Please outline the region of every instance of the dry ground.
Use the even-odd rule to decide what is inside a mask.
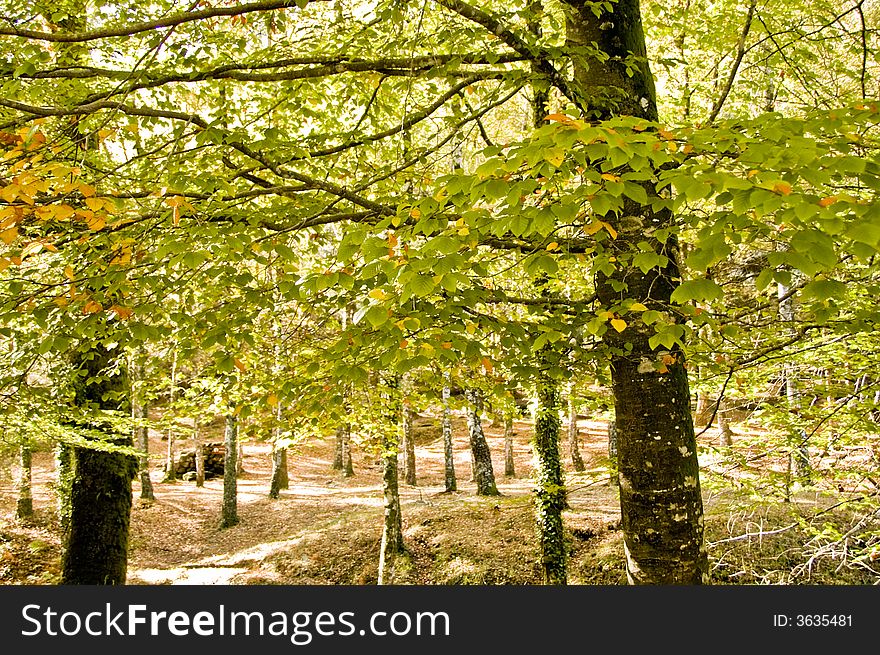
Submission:
[[[222,479],[209,479],[201,489],[192,482],[161,483],[164,442],[159,433],[151,432],[152,472],[156,501],[139,500],[140,486],[135,481],[128,583],[136,584],[375,584],[382,519],[381,473],[376,457],[356,447],[354,454],[355,477],[347,479],[331,467],[334,439],[330,437],[297,446],[289,455],[290,486],[276,501],[267,498],[271,468],[269,444],[245,442],[244,473],[238,480],[240,525],[222,531],[219,527]],[[418,487],[400,485],[407,555],[398,561],[393,581],[403,584],[539,584],[531,489],[531,423],[517,422],[515,440],[516,477],[503,477],[501,426],[485,425],[501,497],[477,497],[471,481],[466,425],[460,416],[453,422],[459,492],[443,493],[443,450],[435,419],[424,418],[416,439]],[[731,509],[744,499],[726,490],[704,489],[707,502],[707,533],[715,583],[788,582],[805,537],[795,529],[768,538],[740,539],[738,535],[756,531],[765,532],[790,522],[792,513],[810,513],[837,500],[806,492],[786,506],[771,503],[751,512]],[[573,473],[565,456],[570,507],[565,516],[571,550],[569,577],[572,584],[625,584],[617,490],[608,483],[605,422],[580,419],[579,425],[586,473]],[[59,544],[52,489],[55,474],[50,453],[36,453],[34,465],[35,519],[25,524],[15,521],[10,469],[0,477],[0,584],[52,584],[59,580]],[[840,569],[823,578],[818,564],[812,582],[863,583],[874,580]],[[711,430],[700,439],[706,445],[715,441],[717,435]]]

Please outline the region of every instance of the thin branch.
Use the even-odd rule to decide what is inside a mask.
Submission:
[[[709,116],[706,122],[710,124],[714,122],[718,115],[731,90],[741,63],[746,51],[746,40],[750,31],[756,7],[757,0],[752,0],[747,13],[746,20],[741,33],[737,46],[737,53],[727,79],[719,97],[715,101]]]

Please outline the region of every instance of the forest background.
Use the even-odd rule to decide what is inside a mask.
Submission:
[[[154,572],[194,565],[161,536],[187,534],[209,569],[244,561],[252,582],[626,582],[642,584],[721,582],[878,582],[878,493],[877,254],[880,244],[876,2],[578,1],[470,4],[459,0],[371,2],[315,1],[106,3],[65,0],[0,4],[0,338],[6,359],[0,378],[5,510],[1,545],[5,581],[118,584],[143,548]],[[191,448],[196,487],[175,480],[180,448]],[[211,447],[220,454],[223,482],[204,480]],[[132,508],[132,479],[143,500]]]

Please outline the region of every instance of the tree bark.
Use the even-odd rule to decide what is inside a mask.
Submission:
[[[516,477],[513,445],[513,437],[514,433],[513,422],[513,418],[509,415],[505,417],[504,440],[505,475],[506,477]]]
[[[808,436],[805,430],[792,428],[789,434],[791,453],[789,457],[793,459],[795,476],[801,484],[807,485],[811,483],[812,473],[810,461]],[[794,333],[793,327],[796,316],[793,298],[790,287],[779,282],[777,289],[777,293],[779,301],[778,313],[787,333]],[[796,374],[796,367],[788,361],[783,367],[786,397],[789,410],[793,415],[799,415],[801,408],[801,399]],[[858,392],[858,385],[855,391]]]
[[[226,416],[226,421],[224,438],[225,446],[223,491],[221,528],[227,528],[237,525],[239,521],[237,509],[237,465],[238,453],[237,442],[238,430],[237,417],[231,413]]]
[[[334,459],[332,465],[332,470],[342,470],[344,465],[344,445],[343,443],[345,426],[339,426],[336,431],[335,438]]]
[[[483,432],[480,415],[482,408],[482,398],[479,392],[469,388],[464,392],[468,401],[467,418],[474,476],[477,487],[477,495],[500,495],[495,482],[490,450]]]
[[[343,477],[348,478],[354,476],[353,462],[351,450],[351,424],[345,424],[342,443],[343,449]]]
[[[618,471],[617,431],[616,426],[616,422],[613,420],[608,423],[608,454],[610,465],[610,482],[612,486],[619,486]]]
[[[195,481],[198,488],[204,487],[205,477],[205,467],[204,452],[199,423],[198,419],[194,419],[193,433],[195,468],[196,477]]]
[[[18,490],[16,508],[16,514],[17,518],[24,520],[31,518],[34,513],[32,493],[32,452],[29,444],[22,444],[19,448],[19,455]]]
[[[174,428],[170,423],[167,432],[167,443],[164,482],[169,482],[177,480],[176,467],[175,467]],[[171,375],[169,393],[169,407],[173,409],[176,396],[177,372],[177,352],[175,348],[172,355]]]
[[[416,469],[415,450],[413,428],[413,412],[407,400],[404,399],[402,411],[403,430],[404,478],[405,485],[413,486],[417,485]]]
[[[388,584],[391,580],[393,573],[395,559],[404,549],[398,479],[398,446],[395,438],[390,434],[386,434],[382,444],[384,516],[383,529],[380,548],[378,579],[378,585]]]
[[[618,443],[621,510],[628,579],[631,584],[701,584],[707,571],[707,559],[703,544],[703,516],[695,438],[683,351],[676,346],[668,351],[651,348],[648,341],[654,329],[633,320],[621,334],[609,329],[602,340],[609,349]],[[657,120],[654,80],[649,69],[638,0],[619,0],[598,17],[593,13],[594,3],[583,0],[565,0],[567,42],[572,54],[575,87],[590,119],[607,119],[619,114]],[[659,197],[652,183],[643,183],[650,202],[642,205],[626,197],[621,214],[608,213],[601,220],[613,225],[618,235],[611,245],[618,266],[611,275],[596,273],[597,298],[607,307],[619,304],[622,288],[628,297],[658,311],[668,311],[671,294],[680,281],[677,241],[672,236],[662,243],[651,236],[654,230],[674,226],[671,211],[653,208],[650,201]],[[646,273],[630,263],[632,253],[639,252],[646,242],[669,263]],[[601,61],[588,55],[593,41],[604,55]],[[652,366],[665,357],[669,365]]]
[[[150,476],[149,451],[149,428],[148,424],[149,412],[149,405],[147,401],[142,399],[139,407],[133,409],[133,413],[140,422],[135,428],[137,446],[138,450],[142,453],[139,458],[139,472],[141,488],[141,498],[147,500],[155,500],[154,490]]]
[[[580,472],[585,471],[585,465],[580,453],[579,444],[579,432],[577,424],[577,420],[578,416],[577,409],[573,396],[569,392],[568,401],[568,413],[569,417],[568,424],[568,437],[570,456],[572,461],[572,465],[575,471]]]
[[[126,579],[129,529],[132,494],[131,484],[138,470],[137,458],[119,452],[77,445],[69,448],[69,482],[64,490],[68,495],[67,509],[69,513],[62,557],[62,584],[81,585],[111,585],[124,584]],[[95,410],[129,412],[127,381],[123,368],[114,368],[113,358],[107,350],[99,346],[74,356],[74,402],[78,417],[74,425],[85,439],[105,448],[114,446],[133,447],[131,434],[118,434],[101,419],[89,419],[88,414]]]
[[[543,374],[538,382],[538,406],[535,417],[535,427],[534,446],[537,463],[536,512],[537,526],[544,585],[563,585],[567,583],[567,554],[562,513],[567,504],[564,478],[559,450],[559,437],[560,429],[558,384]]]
[[[444,469],[445,491],[449,493],[457,491],[457,483],[454,462],[452,423],[449,405],[450,390],[449,386],[444,385],[441,393],[442,399],[442,407],[441,428],[444,447]]]
[[[719,433],[719,443],[721,447],[730,447],[732,444],[733,433],[730,427],[727,404],[724,398],[720,398],[717,413]]]
[[[283,478],[287,478],[286,461],[286,448],[276,445],[273,446],[272,459],[272,473],[270,485],[269,497],[273,499],[279,498],[281,488],[287,488],[283,484]]]

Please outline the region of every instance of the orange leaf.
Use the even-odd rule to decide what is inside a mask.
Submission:
[[[773,186],[773,191],[782,195],[790,195],[792,191],[792,188],[790,184],[786,182],[779,182]]]
[[[125,320],[131,317],[133,310],[129,308],[124,307],[117,305],[113,305],[110,307],[110,311],[114,312],[120,320]]]
[[[821,199],[818,204],[824,208],[829,206],[837,202],[839,198],[836,196],[830,196]]]
[[[94,186],[86,184],[79,184],[79,190],[83,196],[87,198],[94,197],[96,194],[96,190]]]
[[[400,341],[399,346],[400,349],[406,349],[409,343],[408,340],[404,339]]]
[[[542,120],[547,121],[555,121],[560,123],[564,125],[572,125],[576,122],[573,119],[566,115],[561,113],[552,113],[547,116]]]
[[[89,300],[83,307],[83,314],[90,314],[99,313],[103,311],[103,306],[99,303],[93,300]]]
[[[239,359],[238,358],[234,358],[234,364],[237,369],[243,372],[245,372],[247,369],[246,365]]]
[[[486,372],[492,374],[494,367],[491,361],[488,357],[484,357],[481,359],[481,363]]]

